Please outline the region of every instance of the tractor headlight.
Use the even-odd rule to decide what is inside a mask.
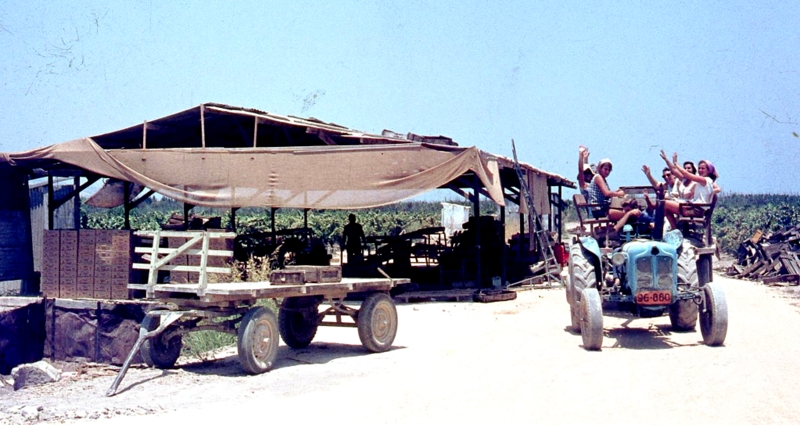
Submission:
[[[611,260],[611,261],[613,265],[618,267],[624,265],[628,259],[628,254],[625,252],[617,252],[612,255]]]

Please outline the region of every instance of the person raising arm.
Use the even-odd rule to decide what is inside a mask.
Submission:
[[[714,187],[715,181],[718,175],[716,169],[710,161],[706,160],[701,160],[698,164],[698,173],[695,174],[685,169],[678,171],[680,177],[694,184],[693,196],[690,202],[697,203],[709,203],[714,192]],[[676,228],[676,218],[679,214],[680,207],[678,202],[674,201],[665,201],[665,214],[672,228]],[[669,162],[663,149],[660,156],[668,163]],[[677,154],[673,155],[673,163],[677,166]],[[680,169],[674,165],[673,169]]]
[[[588,148],[580,144],[579,149],[579,155],[578,168],[579,172],[577,178],[580,192],[588,201],[589,195],[589,187],[595,174],[594,169],[593,171],[594,166],[588,164],[589,152]]]
[[[594,177],[589,187],[589,203],[599,205],[591,211],[593,218],[607,217],[613,221],[619,221],[625,214],[620,210],[610,209],[610,199],[613,197],[624,197],[625,193],[621,190],[611,191],[606,180],[613,168],[611,161],[608,159],[602,159],[597,166],[597,173]]]

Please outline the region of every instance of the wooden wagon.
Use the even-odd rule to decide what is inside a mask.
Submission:
[[[209,257],[231,257],[232,251],[210,249],[212,239],[235,237],[234,233],[199,231],[178,232],[172,231],[135,232],[137,236],[152,238],[152,246],[135,248],[135,253],[144,254],[147,263],[134,263],[133,268],[148,270],[148,282],[144,284],[129,284],[128,289],[145,291],[146,298],[155,301],[156,307],[148,312],[142,322],[138,338],[107,394],[114,395],[136,353],[140,353],[146,364],[160,368],[172,368],[181,353],[182,335],[193,331],[210,330],[236,335],[239,361],[245,371],[252,374],[264,373],[272,367],[277,355],[280,336],[289,347],[302,348],[310,345],[319,326],[356,327],[363,346],[370,352],[381,352],[390,349],[396,334],[398,322],[396,309],[388,290],[398,284],[409,283],[409,279],[375,278],[342,278],[338,281],[313,282],[314,278],[277,284],[269,281],[255,282],[208,283],[208,273],[230,273],[230,268],[209,266]],[[198,283],[157,283],[158,271],[182,271],[198,273]],[[199,256],[199,266],[169,264],[182,255]],[[256,303],[262,299],[281,299],[277,316],[270,310]],[[187,239],[181,246],[170,248],[161,247],[161,239],[170,237]],[[346,297],[362,299],[359,308],[343,303]],[[296,269],[310,271],[310,266]]]

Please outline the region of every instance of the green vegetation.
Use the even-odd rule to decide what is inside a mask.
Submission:
[[[789,226],[800,224],[800,195],[729,194],[720,197],[714,215],[714,234],[722,250],[731,253],[735,252],[741,242],[754,234],[756,230],[773,231]],[[314,235],[327,244],[335,244],[341,241],[341,233],[349,213],[355,213],[368,236],[396,234],[402,229],[408,232],[427,227],[438,226],[440,222],[441,207],[438,202],[407,202],[394,205],[366,210],[350,211],[344,210],[308,211],[308,225]],[[154,231],[174,213],[182,214],[183,208],[181,203],[165,199],[146,202],[131,212],[131,228]],[[82,210],[84,228],[116,229],[124,227],[122,207],[108,210],[83,205]],[[236,233],[241,234],[267,232],[270,228],[270,210],[256,208],[244,208],[237,211]],[[303,227],[303,210],[280,209],[276,214],[276,230]],[[204,216],[221,216],[223,228],[229,226],[229,211],[196,207],[191,213]],[[482,214],[493,214],[498,211],[492,202],[486,201],[481,204]],[[564,221],[575,220],[575,213],[569,200],[565,200],[566,206]]]
[[[418,202],[402,202],[394,205],[364,210],[308,210],[308,226],[314,236],[327,244],[335,244],[341,242],[341,234],[349,213],[356,214],[358,222],[362,224],[366,236],[397,235],[401,231],[410,232],[423,228],[439,226],[441,218],[441,204],[437,202]],[[145,202],[130,213],[131,228],[139,230],[158,230],[162,224],[166,224],[172,214],[182,215],[183,211],[182,203],[166,199]],[[122,229],[124,224],[123,207],[105,209],[82,205],[81,210],[83,227],[95,229]],[[241,208],[236,213],[236,234],[247,234],[269,232],[271,224],[271,213],[269,209],[257,208]],[[280,209],[276,211],[275,224],[276,230],[303,228],[304,215],[302,210],[292,209]],[[201,216],[216,216],[221,217],[223,228],[230,228],[230,210],[195,207],[189,213]],[[498,208],[490,201],[482,201],[481,206],[481,214],[497,214]]]
[[[721,249],[729,253],[735,253],[742,241],[749,238],[758,230],[765,232],[775,231],[800,224],[800,195],[757,195],[731,194],[719,198],[713,217],[713,232]]]

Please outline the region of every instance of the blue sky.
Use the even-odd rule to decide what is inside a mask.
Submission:
[[[69,2],[3,1],[0,14],[0,152],[14,152],[103,133],[157,118],[209,101],[305,117],[313,117],[369,132],[391,131],[450,136],[459,143],[511,157],[511,138],[515,139],[520,160],[574,179],[578,144],[589,146],[593,162],[608,156],[614,163],[610,186],[647,184],[640,166],[663,167],[657,151],[679,152],[680,159],[711,159],[721,174],[719,182],[726,193],[800,193],[800,154],[800,3],[796,2],[578,2],[502,2],[438,1],[368,2],[364,1],[288,2],[118,2],[77,0]]]

